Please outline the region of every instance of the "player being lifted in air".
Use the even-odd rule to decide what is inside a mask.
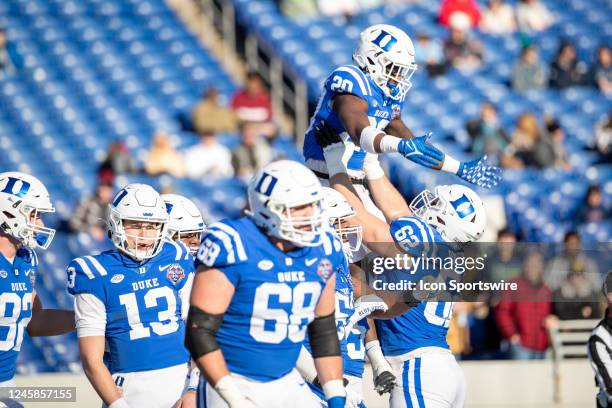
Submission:
[[[468,162],[460,162],[428,143],[428,136],[415,137],[400,117],[407,93],[412,85],[410,80],[417,68],[413,43],[406,33],[392,25],[378,24],[366,28],[360,35],[359,43],[353,55],[354,65],[347,65],[336,68],[327,78],[315,112],[305,136],[303,151],[307,166],[322,180],[329,179],[322,149],[316,139],[315,126],[327,126],[341,136],[348,149],[348,174],[366,208],[373,214],[382,217],[378,209],[391,214],[404,214],[408,213],[405,201],[385,176],[377,157],[379,153],[397,152],[406,158],[422,166],[452,173],[466,181],[488,189],[498,183],[500,169],[486,164],[484,158]],[[369,197],[368,188],[373,195],[386,198],[382,201]]]
[[[69,292],[75,296],[75,311],[79,350],[85,373],[104,404],[112,408],[131,407],[153,407],[166,408],[174,405],[183,395],[189,370],[189,355],[184,346],[185,324],[181,314],[183,303],[188,302],[189,289],[185,286],[194,270],[194,260],[185,244],[167,240],[168,215],[165,204],[160,195],[149,185],[133,183],[126,186],[117,193],[109,205],[108,213],[109,235],[116,249],[74,259],[67,268]]]
[[[50,336],[64,334],[74,330],[74,315],[73,311],[44,309],[34,287],[36,275],[38,274],[38,261],[35,248],[47,249],[52,241],[55,230],[45,227],[41,218],[41,214],[55,212],[48,191],[44,185],[35,177],[19,172],[0,173],[0,312],[2,331],[0,338],[0,387],[14,387],[15,366],[25,331],[31,336]]]
[[[476,241],[484,231],[486,223],[486,214],[480,197],[469,188],[459,184],[436,187],[434,194],[426,189],[412,201],[409,207],[414,215],[405,215],[393,220],[389,226],[370,214],[358,198],[349,180],[344,160],[346,147],[338,140],[333,144],[333,138],[339,136],[319,128],[318,136],[326,151],[332,186],[340,191],[354,208],[364,231],[363,238],[365,245],[376,251],[375,247],[391,243],[396,247],[414,257],[436,253],[438,257],[454,256],[455,246],[444,243],[464,243]],[[395,376],[400,379],[391,393],[390,403],[392,408],[420,407],[441,407],[455,408],[463,407],[465,396],[465,381],[462,371],[450,351],[446,338],[453,308],[453,302],[437,301],[424,301],[411,308],[405,304],[389,305],[389,313],[402,308],[408,310],[390,320],[376,320],[377,331],[384,355],[391,364]]]
[[[352,278],[350,269],[360,260],[364,253],[361,249],[362,229],[360,225],[348,225],[349,220],[357,214],[343,195],[336,190],[324,186],[324,207],[326,217],[342,242],[347,264],[336,272],[336,286],[335,290],[336,306],[335,315],[343,362],[343,371],[347,393],[346,408],[365,408],[363,396],[363,376],[366,353],[372,364],[375,388],[380,394],[391,391],[395,384],[395,377],[391,372],[391,368],[382,355],[376,336],[376,331],[373,323],[368,321],[367,316],[377,310],[387,311],[384,302],[365,302],[356,305],[356,294],[361,288],[353,288],[361,283]],[[311,389],[322,399],[323,395],[316,377],[316,371],[309,350],[309,345],[307,341],[300,354],[297,369],[311,385]]]
[[[314,407],[321,406],[295,368],[302,344],[308,334],[319,380],[329,407],[338,408],[345,406],[345,391],[342,380],[342,362],[334,316],[334,295],[336,272],[344,263],[341,243],[325,226],[321,208],[322,194],[320,182],[312,172],[297,162],[281,160],[269,164],[257,172],[248,187],[249,212],[247,216],[232,220],[225,220],[208,226],[197,257],[201,264],[195,277],[187,326],[187,345],[205,378],[198,393],[198,406],[242,408],[261,407],[271,408]]]

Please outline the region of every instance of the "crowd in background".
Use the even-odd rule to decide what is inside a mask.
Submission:
[[[469,359],[508,358],[521,359],[543,358],[549,345],[548,330],[557,320],[599,318],[604,310],[599,295],[601,284],[599,266],[581,251],[581,238],[574,230],[565,235],[563,252],[545,260],[539,252],[522,252],[517,244],[520,238],[508,229],[499,232],[496,261],[488,266],[491,279],[517,282],[525,293],[537,301],[514,301],[512,293],[504,293],[474,302],[457,304],[449,341],[456,355]],[[170,134],[160,131],[154,134],[142,169],[122,141],[113,142],[98,169],[98,184],[91,196],[84,197],[77,206],[67,227],[72,231],[88,234],[98,242],[106,239],[104,219],[107,205],[112,197],[116,175],[143,172],[154,177],[165,174],[197,180],[207,177],[237,177],[247,181],[256,170],[280,156],[271,145],[278,131],[273,119],[270,95],[261,77],[255,73],[248,73],[244,88],[236,92],[228,103],[224,102],[215,88],[208,88],[192,111],[189,124],[199,140],[185,149],[177,149]],[[526,34],[521,53],[513,67],[508,86],[519,92],[550,87],[560,89],[575,86],[595,87],[605,94],[612,95],[612,55],[609,45],[599,47],[592,64],[578,60],[575,44],[562,42],[554,59],[548,66],[540,60],[537,44],[529,39],[528,33],[544,30],[553,23],[553,16],[539,0],[521,0],[515,8],[502,0],[490,0],[483,10],[475,0],[443,0],[440,7],[439,23],[448,27],[448,37],[441,42],[425,33],[417,33],[414,39],[418,64],[431,76],[444,75],[448,69],[473,70],[481,64],[487,51],[472,33],[476,29],[499,36],[518,31]],[[487,101],[481,107],[479,115],[464,125],[471,139],[470,150],[477,155],[485,155],[505,168],[518,169],[529,167],[571,169],[564,143],[564,129],[553,116],[540,120],[533,113],[525,112],[518,117],[513,129],[506,129],[498,122],[496,105]],[[364,8],[382,4],[383,0],[278,0],[279,6],[288,15],[296,18],[321,14],[350,18]],[[596,222],[611,219],[610,211],[603,206],[600,186],[592,185],[588,190],[576,219],[582,222]],[[612,112],[594,126],[593,148],[599,153],[602,164],[611,160]],[[23,62],[0,28],[0,75],[14,74]],[[219,141],[227,134],[239,134],[239,144],[231,150]]]

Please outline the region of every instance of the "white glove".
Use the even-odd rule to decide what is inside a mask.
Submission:
[[[361,404],[363,400],[361,396],[356,392],[349,387],[345,387],[346,393],[346,401],[345,408],[358,408],[360,404]]]
[[[125,399],[121,397],[122,398],[120,398],[116,400],[107,407],[109,408],[130,408],[128,404]]]
[[[253,401],[244,395],[234,380],[229,374],[220,379],[214,387],[218,394],[223,398],[230,408],[257,408]]]
[[[355,301],[353,314],[349,318],[344,328],[345,335],[347,338],[352,329],[359,321],[376,311],[382,311],[384,312],[388,310],[388,306],[381,298],[374,294],[362,296]]]
[[[364,160],[363,169],[368,180],[374,180],[383,177],[385,173],[379,162],[378,154],[372,153],[367,153]]]

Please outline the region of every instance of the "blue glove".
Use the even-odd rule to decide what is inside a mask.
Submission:
[[[457,175],[462,179],[470,183],[487,189],[496,186],[501,179],[501,169],[498,167],[486,164],[487,155],[481,157],[483,158],[461,163]]]
[[[327,400],[327,404],[328,408],[344,408],[346,403],[346,398],[344,397],[337,396],[331,398]]]
[[[430,168],[439,168],[444,160],[444,153],[434,146],[427,142],[431,135],[431,134],[410,139],[403,139],[399,142],[398,151],[404,157],[422,166]]]

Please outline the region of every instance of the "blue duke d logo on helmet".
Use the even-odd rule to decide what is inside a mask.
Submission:
[[[393,45],[397,43],[398,40],[389,33],[387,31],[381,30],[380,34],[375,38],[372,42],[386,52],[389,52]]]
[[[475,212],[475,210],[472,204],[465,194],[456,200],[452,201],[451,200],[451,204],[456,211],[460,218],[464,218]]]

